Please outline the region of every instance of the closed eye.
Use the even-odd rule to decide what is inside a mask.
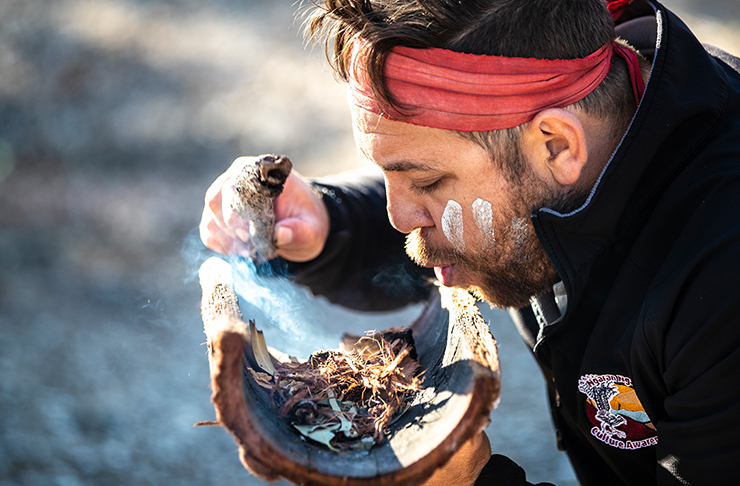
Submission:
[[[421,185],[414,183],[412,183],[411,189],[415,192],[422,195],[430,194],[440,186],[443,180],[444,179],[440,178],[430,183]]]

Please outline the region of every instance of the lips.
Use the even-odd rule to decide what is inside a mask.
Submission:
[[[452,286],[453,280],[453,265],[447,266],[435,266],[434,269],[435,275],[442,285],[448,287]]]

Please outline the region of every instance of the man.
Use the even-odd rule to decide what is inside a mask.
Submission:
[[[384,184],[367,174],[311,183],[292,176],[275,207],[277,255],[288,262],[298,281],[340,303],[368,309],[423,296],[422,274],[390,299],[376,275],[390,263],[399,267],[399,237],[380,215],[385,205],[392,227],[406,235],[406,251],[417,265],[431,269],[443,285],[464,287],[493,305],[510,309],[524,340],[530,345],[547,381],[559,446],[565,449],[582,484],[732,484],[740,449],[740,215],[740,61],[716,49],[702,46],[676,16],[657,3],[601,0],[375,1],[327,0],[308,22],[311,33],[325,33],[335,71],[347,82],[357,149],[383,171]],[[224,254],[245,251],[245,225],[228,208],[239,160],[209,188],[200,232],[205,245]],[[478,436],[433,479],[442,484],[511,484],[525,481],[505,458],[494,455],[483,467],[490,450],[487,440]],[[641,56],[615,38],[617,32],[638,46]]]

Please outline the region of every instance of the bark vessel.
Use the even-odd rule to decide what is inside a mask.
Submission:
[[[323,446],[301,439],[273,410],[267,390],[256,381],[261,371],[252,354],[252,340],[262,337],[243,320],[231,282],[231,267],[223,260],[214,257],[204,263],[199,273],[203,292],[202,313],[209,352],[212,396],[218,423],[231,433],[239,447],[241,461],[253,474],[270,481],[284,478],[296,484],[331,486],[353,486],[420,485],[454,454],[463,443],[488,425],[490,412],[498,404],[500,389],[500,372],[496,343],[472,298],[465,292],[443,287],[434,292],[421,315],[410,325],[424,380],[413,406],[389,427],[388,440],[367,451],[350,451],[334,452]],[[268,356],[275,366],[280,362],[273,356]],[[389,323],[389,327],[398,327],[398,323]]]

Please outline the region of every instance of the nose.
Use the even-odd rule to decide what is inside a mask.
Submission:
[[[397,178],[392,175],[386,175],[385,179],[387,206],[387,210],[391,224],[400,232],[407,234],[418,228],[429,226],[434,226],[434,221],[427,209],[415,194]]]

